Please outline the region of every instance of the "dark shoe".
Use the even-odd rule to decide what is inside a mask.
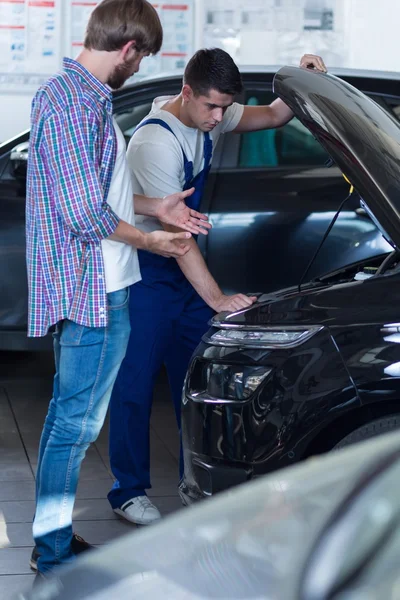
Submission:
[[[94,547],[88,543],[80,536],[74,533],[72,537],[71,544],[71,549],[73,554],[77,555],[85,551],[93,549]],[[40,555],[38,551],[36,546],[32,550],[31,558],[29,563],[32,570],[37,572],[37,562]],[[39,577],[42,574],[38,573]]]

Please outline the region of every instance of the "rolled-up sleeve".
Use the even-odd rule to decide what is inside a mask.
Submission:
[[[53,190],[53,198],[56,208],[62,219],[71,232],[82,240],[91,243],[98,243],[113,233],[118,225],[119,218],[104,199],[104,192],[100,177],[100,169],[105,167],[100,164],[96,154],[96,141],[89,112],[85,106],[79,105],[53,114],[45,123],[41,140],[40,150],[54,185]]]

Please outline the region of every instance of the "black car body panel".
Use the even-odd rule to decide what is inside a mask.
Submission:
[[[224,488],[220,479],[224,464],[228,470],[239,469],[244,479],[264,474],[266,463],[269,471],[288,465],[302,457],[311,440],[334,420],[338,412],[354,410],[361,404],[340,354],[333,342],[328,329],[324,329],[303,345],[301,349],[277,350],[241,349],[211,346],[203,343],[198,349],[187,376],[187,389],[196,390],[203,374],[210,364],[233,365],[241,370],[254,366],[264,366],[272,371],[266,382],[249,401],[209,404],[185,399],[182,407],[183,429],[183,444],[185,452],[185,480],[193,493],[211,495]],[[201,489],[196,489],[197,473],[201,478]]]
[[[212,494],[221,489],[217,474],[223,472],[223,485],[235,485],[239,477],[236,471],[241,469],[242,479],[248,479],[318,452],[329,450],[359,428],[383,416],[400,415],[400,254],[396,246],[400,241],[400,216],[396,210],[400,200],[394,182],[400,178],[400,126],[372,101],[340,80],[330,76],[293,68],[284,68],[277,74],[275,88],[310,129],[332,154],[332,158],[343,168],[365,200],[366,207],[396,248],[389,256],[381,255],[365,261],[358,261],[300,286],[301,276],[297,286],[260,296],[257,303],[248,309],[215,317],[194,356],[187,375],[183,399],[183,437],[186,474],[180,492],[185,503]],[[376,141],[382,140],[376,149],[368,144],[372,129]],[[247,396],[242,393],[248,382],[253,386]],[[301,341],[272,341],[277,339],[287,340],[288,334]],[[374,151],[384,156],[373,161]],[[365,123],[361,128],[358,118],[360,113]],[[336,123],[340,116],[342,130]]]
[[[301,291],[296,287],[260,297],[256,305],[245,311],[226,315],[224,319],[218,316],[219,321],[233,326],[238,325],[244,326],[261,325],[267,326],[280,325],[304,325],[316,323],[334,328],[346,327],[353,325],[357,327],[374,324],[391,323],[399,320],[400,282],[400,272],[379,276],[361,281],[345,281],[326,283],[317,280],[301,287]],[[341,278],[352,277],[353,267],[350,267]],[[387,294],[391,296],[391,302],[387,304]],[[370,266],[374,261],[367,261]]]
[[[212,169],[201,209],[209,214],[214,227],[207,238],[200,237],[199,243],[210,270],[225,292],[267,292],[297,283],[319,243],[332,217],[349,188],[337,167],[327,168],[324,164],[328,155],[298,121],[294,120],[271,136],[271,132],[256,132],[249,134],[224,134],[215,150]],[[29,131],[0,146],[0,197],[2,232],[0,239],[0,274],[3,284],[3,293],[0,299],[0,349],[20,349],[50,345],[50,339],[27,340],[26,336],[27,314],[27,285],[26,281],[24,217],[25,209],[25,172],[27,149],[17,154],[14,149],[29,140]],[[370,219],[359,211],[359,198],[351,198],[309,273],[312,278],[354,261],[367,259],[390,249]],[[180,73],[141,81],[114,93],[114,112],[128,142],[135,126],[149,111],[153,98],[160,95],[179,93],[182,82]],[[338,71],[342,78],[371,96],[387,111],[395,116],[400,105],[399,75],[364,72]],[[273,99],[272,86],[275,68],[244,68],[242,75],[246,92],[237,100],[244,103],[269,102]]]

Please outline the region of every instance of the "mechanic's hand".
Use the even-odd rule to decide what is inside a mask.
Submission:
[[[327,72],[327,69],[322,58],[316,55],[310,54],[305,54],[301,59],[300,63],[300,67],[305,68],[310,68],[312,67],[318,71]]]
[[[208,234],[208,230],[211,226],[206,215],[189,208],[185,203],[185,199],[193,193],[196,188],[192,188],[186,191],[177,193],[167,196],[160,201],[159,208],[157,212],[157,218],[162,222],[168,225],[172,225],[190,232],[193,234]]]
[[[216,303],[214,303],[212,307],[216,312],[229,311],[235,311],[247,308],[253,304],[257,300],[257,296],[247,296],[243,294],[227,295],[222,294]]]
[[[146,250],[153,253],[169,258],[171,257],[178,258],[185,255],[191,247],[186,244],[182,243],[182,241],[191,237],[191,234],[187,232],[171,233],[163,231],[156,231],[146,234]]]

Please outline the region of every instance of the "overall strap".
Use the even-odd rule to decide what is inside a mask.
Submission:
[[[193,178],[193,163],[187,159],[186,155],[182,147],[181,148],[184,162],[185,184],[184,189],[188,189]],[[175,138],[178,139],[176,135],[172,129],[164,120],[157,118],[149,118],[139,124],[135,129],[134,133],[144,126],[150,124],[155,124],[159,125],[174,135]]]
[[[212,150],[213,146],[211,136],[210,138],[209,132],[205,132],[204,135],[204,170],[208,169],[211,165],[212,155]]]

